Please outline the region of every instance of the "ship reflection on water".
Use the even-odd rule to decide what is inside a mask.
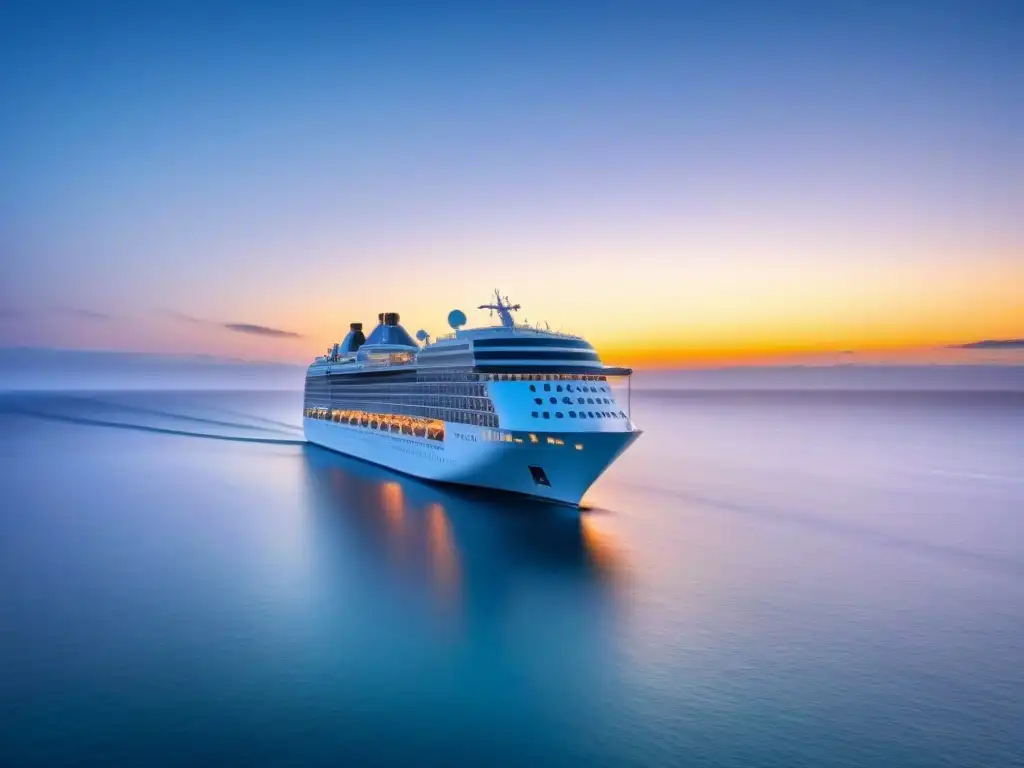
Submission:
[[[310,445],[304,448],[308,512],[315,517],[315,548],[322,556],[350,557],[356,548],[360,562],[386,572],[385,578],[420,595],[442,613],[481,612],[494,614],[530,576],[544,576],[610,595],[608,588],[623,574],[624,561],[613,540],[590,522],[590,513],[497,492],[428,483]]]

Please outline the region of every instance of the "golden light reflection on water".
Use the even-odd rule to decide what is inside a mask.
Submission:
[[[590,560],[599,570],[609,574],[621,573],[625,562],[624,557],[608,522],[600,513],[588,512],[580,512],[580,530],[582,543]]]
[[[397,482],[385,482],[380,484],[381,498],[381,504],[390,528],[395,532],[401,532],[404,526],[404,503],[402,486]]]
[[[439,594],[449,605],[458,597],[460,591],[461,571],[458,560],[458,555],[452,534],[451,525],[443,506],[438,502],[434,502],[427,508],[428,539],[435,579]]]
[[[329,520],[348,523],[339,533],[332,522],[324,529],[343,538],[355,534],[369,574],[378,568],[409,594],[418,594],[438,617],[440,630],[462,632],[466,612],[481,609],[481,604],[471,605],[472,594],[507,595],[528,573],[565,573],[598,587],[612,586],[625,569],[625,559],[614,532],[614,522],[600,513],[577,515],[541,504],[531,505],[517,498],[445,489],[395,475],[312,449],[308,454],[314,481],[312,488],[319,490]],[[502,610],[501,599],[487,603],[487,610]]]

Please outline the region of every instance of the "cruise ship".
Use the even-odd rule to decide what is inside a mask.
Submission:
[[[423,479],[496,489],[578,506],[588,488],[641,433],[630,419],[628,389],[632,369],[604,365],[593,347],[581,337],[516,323],[513,313],[521,308],[496,291],[493,301],[478,308],[497,315],[500,325],[469,329],[464,312],[455,309],[447,316],[452,333],[434,340],[422,329],[413,340],[394,312],[379,313],[377,325],[367,337],[360,322],[353,322],[345,339],[314,360],[307,370],[304,397],[304,435],[311,443]],[[611,382],[625,383],[626,404],[618,400]]]

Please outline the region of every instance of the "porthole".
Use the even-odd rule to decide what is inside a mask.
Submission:
[[[588,411],[588,416],[591,418],[595,418],[594,415],[594,413]]]
[[[556,391],[560,392],[564,390],[563,389],[562,385],[557,385],[556,387]]]
[[[539,415],[537,411],[532,411],[532,413],[531,414],[533,418],[538,418],[538,414]]]
[[[567,385],[566,386],[566,390],[569,392],[573,392],[573,385],[569,384]]]
[[[561,412],[556,412],[556,414],[555,414],[557,418],[563,418],[563,413]]]
[[[548,411],[544,411],[543,413],[543,417],[544,419],[548,419],[550,418],[550,414]]]
[[[541,398],[537,397],[539,398],[534,398],[535,403],[539,405],[543,403],[543,402],[542,398]]]
[[[587,398],[587,403],[590,404],[594,404],[594,402],[593,398]]]
[[[553,396],[549,398],[551,404],[557,404],[557,399]]]
[[[568,413],[571,418],[576,418],[577,416],[576,412],[574,410],[570,410]]]
[[[536,386],[532,384],[529,387],[530,391],[532,392],[536,392]]]
[[[550,384],[546,383],[544,385],[544,391],[550,391]]]
[[[585,399],[581,397],[580,397],[576,399],[579,404],[583,404],[585,403]]]

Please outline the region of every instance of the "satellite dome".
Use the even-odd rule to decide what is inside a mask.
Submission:
[[[422,342],[429,338],[429,334],[425,330],[421,329],[422,330],[417,331],[416,336],[417,339]]]
[[[461,310],[455,309],[448,314],[448,323],[451,328],[456,329],[466,324],[467,320],[466,315]]]

